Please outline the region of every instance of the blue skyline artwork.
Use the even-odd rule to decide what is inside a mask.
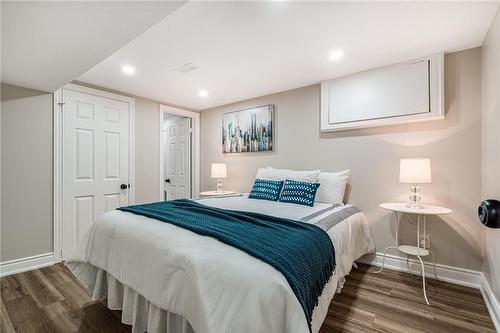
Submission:
[[[261,152],[273,151],[273,127],[274,105],[266,105],[244,110],[231,112],[223,114],[222,119],[222,143],[223,153]]]

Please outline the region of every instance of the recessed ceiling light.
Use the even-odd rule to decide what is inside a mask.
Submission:
[[[329,59],[332,61],[336,61],[340,60],[343,56],[343,52],[340,50],[336,50],[332,52],[331,52],[329,56]]]
[[[129,75],[133,75],[135,72],[135,68],[129,65],[123,65],[122,68],[122,72],[125,74]]]
[[[199,90],[198,94],[199,96],[204,98],[208,96],[208,92],[207,91],[202,89],[203,90]]]

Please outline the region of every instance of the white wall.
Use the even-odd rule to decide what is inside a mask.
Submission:
[[[500,11],[499,11],[487,35],[482,48],[482,147],[482,199],[495,199],[500,200]],[[498,300],[500,300],[500,229],[490,229],[484,228],[485,253],[484,268],[485,275],[489,282]]]
[[[210,177],[210,162],[224,162],[228,164],[228,178],[224,181],[227,190],[249,191],[258,167],[272,166],[280,168],[336,170],[351,169],[353,174],[351,201],[362,209],[367,216],[379,251],[394,243],[394,229],[390,227],[393,220],[388,213],[377,206],[384,201],[407,200],[409,186],[398,183],[399,159],[403,157],[424,156],[432,159],[433,183],[424,185],[423,190],[425,201],[450,207],[454,213],[441,219],[437,218],[430,220],[431,243],[439,263],[479,270],[482,264],[481,245],[481,226],[475,213],[480,200],[480,138],[480,89],[481,55],[479,48],[446,55],[445,60],[445,94],[447,116],[445,120],[431,122],[322,134],[319,129],[320,86],[316,85],[257,98],[201,112],[201,139],[202,145],[201,164],[202,190],[215,189],[216,183]],[[223,155],[221,151],[221,113],[266,104],[276,104],[275,126],[275,152]],[[403,223],[402,241],[414,243],[416,226]]]
[[[1,91],[1,181],[1,195],[2,203],[0,232],[1,236],[1,249],[0,262],[41,254],[52,252],[52,153],[52,94],[32,90],[9,85],[1,84]]]

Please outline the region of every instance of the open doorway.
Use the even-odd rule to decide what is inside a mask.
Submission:
[[[161,200],[170,200],[184,198],[193,198],[198,196],[199,190],[199,114],[197,113],[163,105],[160,105],[160,194]]]

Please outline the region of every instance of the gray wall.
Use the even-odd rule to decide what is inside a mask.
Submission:
[[[53,95],[24,88],[2,84],[1,89],[1,202],[1,245],[0,262],[53,252],[52,234],[53,230],[52,195],[52,154],[53,146],[52,135],[53,131],[52,102]],[[136,100],[135,125],[135,133],[136,203],[142,203],[160,200],[159,188],[160,184],[159,173],[159,142],[160,138],[159,109],[160,102],[133,96]]]
[[[486,38],[482,50],[482,199],[492,198],[500,200],[500,82],[500,12],[499,10]],[[484,228],[485,259],[483,269],[486,277],[489,281],[498,300],[500,300],[500,230],[498,230]]]
[[[482,260],[481,247],[481,229],[476,216],[476,210],[480,197],[480,147],[481,133],[480,115],[481,53],[479,48],[446,55],[445,60],[445,95],[447,116],[445,120],[323,134],[319,130],[320,86],[316,85],[257,98],[218,108],[206,110],[201,113],[201,181],[203,190],[214,189],[216,184],[210,177],[210,164],[215,161],[228,163],[228,177],[225,181],[225,188],[248,192],[258,167],[270,166],[279,168],[337,170],[352,169],[352,190],[350,202],[360,207],[366,213],[379,252],[395,241],[392,215],[377,207],[379,203],[397,200],[407,201],[409,187],[398,182],[399,159],[403,157],[428,157],[432,159],[433,183],[422,186],[425,202],[440,204],[453,209],[454,213],[441,219],[433,217],[428,225],[437,262],[477,270],[481,269]],[[276,104],[275,122],[276,150],[272,153],[260,153],[238,154],[224,156],[221,151],[221,113],[265,104]],[[402,240],[413,244],[415,237],[415,224],[402,223]]]
[[[1,194],[2,201],[1,218],[1,247],[0,262],[52,252],[52,126],[52,95],[43,92],[2,84],[1,91]]]
[[[135,153],[135,162],[136,174],[135,181],[136,185],[135,194],[136,203],[154,202],[160,200],[159,188],[160,188],[160,150],[159,145],[160,139],[159,102],[136,97],[135,144],[136,148]]]

